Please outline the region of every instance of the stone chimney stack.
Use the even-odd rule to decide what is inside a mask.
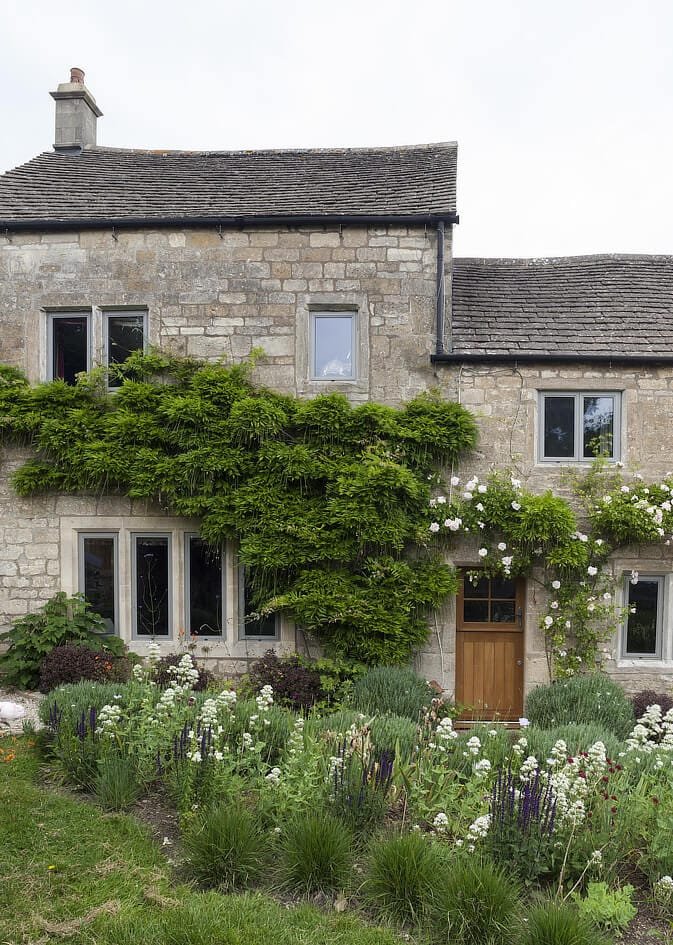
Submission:
[[[54,150],[65,151],[79,148],[83,149],[95,147],[97,142],[97,118],[103,116],[94,99],[84,84],[84,73],[81,68],[72,67],[69,82],[60,84],[55,92],[50,93],[56,102],[55,113],[55,137]]]

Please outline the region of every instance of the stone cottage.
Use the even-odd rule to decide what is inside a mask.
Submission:
[[[558,488],[560,465],[587,462],[586,439],[596,425],[610,430],[614,460],[635,463],[653,477],[667,470],[673,400],[673,259],[666,257],[593,257],[535,260],[453,259],[452,230],[456,222],[456,143],[394,148],[241,152],[184,152],[113,149],[96,145],[99,109],[78,68],[56,89],[55,148],[0,177],[0,362],[20,367],[32,382],[61,377],[68,382],[94,365],[117,363],[147,344],[206,359],[243,359],[260,346],[268,357],[254,369],[257,382],[303,397],[337,389],[354,402],[373,400],[394,406],[433,386],[472,409],[480,418],[481,444],[469,470],[481,475],[495,464],[515,467],[533,489]],[[24,458],[19,451],[5,451],[0,469],[0,628],[41,604],[59,590],[84,592],[114,631],[141,654],[151,638],[143,615],[142,588],[152,579],[166,601],[153,633],[167,652],[175,649],[179,630],[196,631],[223,673],[239,671],[271,645],[284,652],[305,647],[304,636],[284,619],[246,620],[246,580],[232,544],[216,562],[207,553],[196,523],[121,497],[61,496],[18,499],[9,486],[9,475]],[[518,717],[525,691],[548,675],[543,640],[537,627],[541,602],[532,582],[487,582],[474,600],[467,591],[432,619],[427,649],[418,657],[418,669],[485,714]],[[653,625],[651,652],[631,652],[628,624],[617,633],[608,667],[631,688],[673,677],[672,561],[637,549],[613,564],[617,574],[639,566]],[[476,549],[465,544],[455,558],[458,566],[475,566]]]

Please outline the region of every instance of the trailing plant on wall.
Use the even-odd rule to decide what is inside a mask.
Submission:
[[[116,493],[155,503],[177,515],[200,518],[202,535],[216,548],[228,537],[238,540],[240,558],[253,576],[254,606],[264,614],[282,610],[325,643],[333,653],[368,662],[403,663],[426,640],[426,615],[456,589],[455,573],[429,546],[428,523],[430,488],[441,465],[453,462],[476,442],[476,425],[468,411],[429,392],[398,409],[368,403],[354,408],[338,393],[303,401],[252,385],[249,363],[231,367],[179,359],[156,353],[136,354],[115,370],[122,383],[113,396],[107,392],[104,374],[97,369],[70,386],[58,380],[31,388],[16,369],[0,367],[0,433],[5,441],[30,445],[37,454],[14,474],[13,486],[21,497],[51,491],[66,493]]]
[[[565,498],[548,492],[540,495],[525,491],[520,480],[502,473],[494,473],[483,483],[476,476],[463,481],[455,476],[451,479],[449,495],[436,495],[429,501],[433,517],[428,530],[442,543],[449,543],[458,535],[478,536],[478,555],[481,561],[480,574],[505,577],[532,576],[545,587],[549,601],[539,624],[546,640],[551,675],[566,676],[601,665],[604,645],[625,615],[625,608],[616,607],[616,587],[622,576],[613,574],[608,565],[611,554],[626,545],[659,542],[669,547],[673,538],[673,477],[649,486],[638,473],[627,485],[621,464],[610,465],[599,457],[586,472],[565,471],[566,477],[584,512],[587,532],[580,531],[572,506]],[[633,571],[630,579],[636,584],[639,575]]]

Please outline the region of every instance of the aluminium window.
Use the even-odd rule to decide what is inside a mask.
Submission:
[[[133,352],[144,350],[146,338],[146,317],[144,313],[138,312],[103,312],[104,348],[104,363],[108,368],[123,364]],[[116,377],[108,377],[108,387],[113,388],[121,386],[121,380]]]
[[[599,455],[612,460],[620,459],[621,417],[621,395],[617,392],[583,392],[550,391],[539,393],[539,438],[538,459],[543,462],[588,462]]]
[[[118,611],[118,538],[116,533],[88,533],[80,532],[78,538],[79,590],[86,598],[94,611],[104,619],[107,632],[111,634],[119,634]]]
[[[206,541],[197,534],[185,534],[185,591],[186,630],[188,635],[197,635],[201,637],[224,637],[224,583],[223,554],[221,550],[212,548]]]
[[[357,348],[357,311],[311,311],[310,316],[310,379],[321,380],[348,380],[357,378],[356,352]]]
[[[277,615],[260,615],[255,612],[253,600],[253,585],[252,574],[250,570],[239,564],[238,570],[239,580],[239,639],[254,640],[275,640],[279,638],[278,627],[279,621]]]
[[[53,380],[60,379],[71,385],[75,384],[77,374],[90,371],[91,362],[91,315],[86,312],[73,312],[69,313],[48,313],[48,379]]]
[[[635,583],[626,575],[624,599],[627,603],[627,611],[623,628],[621,652],[623,657],[646,659],[662,659],[664,596],[664,577],[660,575],[639,575]]]
[[[132,539],[132,571],[133,629],[135,637],[171,637],[172,601],[171,534],[148,533],[147,534],[133,534]]]

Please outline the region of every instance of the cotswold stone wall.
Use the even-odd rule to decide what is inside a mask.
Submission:
[[[434,343],[436,268],[435,233],[429,228],[367,227],[228,230],[89,231],[69,234],[17,234],[0,238],[0,361],[23,368],[33,382],[46,377],[46,311],[86,307],[96,309],[122,307],[147,308],[150,342],[181,354],[210,359],[242,360],[257,346],[268,354],[255,373],[259,382],[302,395],[340,388],[355,402],[370,399],[396,404],[427,388],[433,377],[429,359]],[[309,381],[308,348],[309,310],[343,306],[358,311],[358,379],[349,382]],[[103,356],[94,324],[94,362]]]

